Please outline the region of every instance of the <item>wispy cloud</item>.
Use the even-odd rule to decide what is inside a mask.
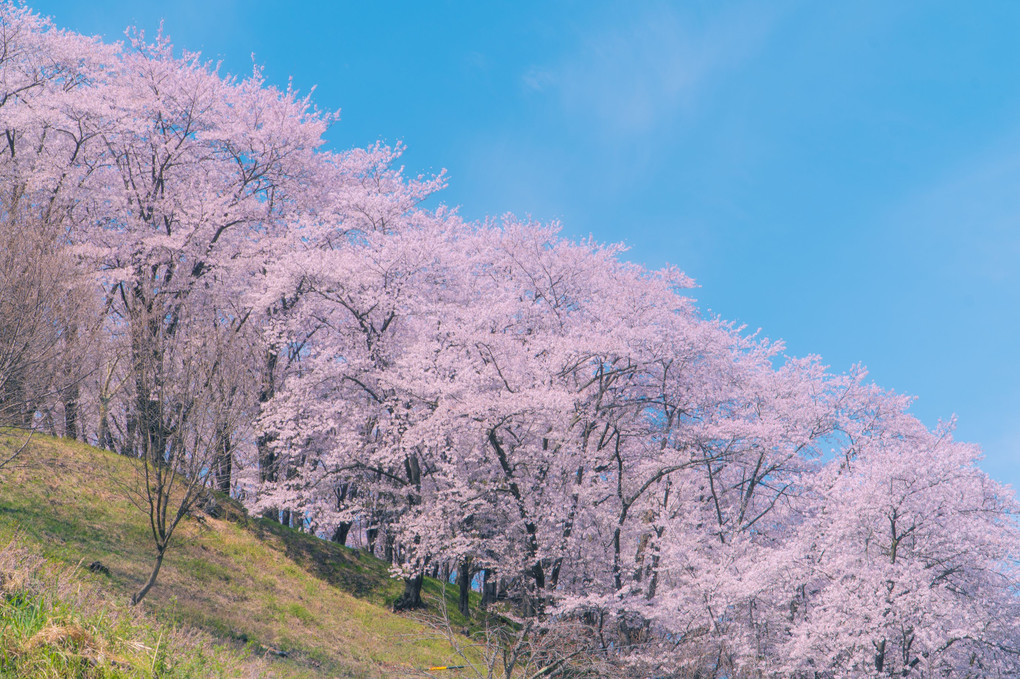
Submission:
[[[906,196],[889,210],[882,220],[889,228],[893,237],[910,241],[910,247],[919,249],[929,257],[929,266],[946,278],[955,278],[963,270],[998,286],[1001,295],[1011,290],[1014,297],[1020,292],[1020,270],[1017,266],[1020,256],[1020,196],[1014,188],[1020,183],[1020,129],[1016,129],[955,163],[937,177]],[[1014,287],[1002,288],[1004,283]]]
[[[674,5],[654,4],[628,5],[628,15],[601,15],[598,22],[584,23],[574,36],[565,36],[568,46],[558,63],[533,66],[521,76],[524,86],[535,91],[556,90],[565,116],[599,127],[605,134],[628,138],[651,134],[675,121],[680,114],[692,111],[707,92],[711,81],[748,60],[765,44],[775,22],[775,8],[752,4],[703,15]]]
[[[522,76],[523,83],[527,89],[539,92],[544,91],[557,83],[557,78],[555,74],[552,70],[546,68],[532,67]]]

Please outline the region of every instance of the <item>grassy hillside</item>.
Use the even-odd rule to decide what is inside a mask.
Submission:
[[[360,551],[342,548],[268,521],[251,519],[235,508],[219,520],[202,515],[186,519],[165,561],[156,586],[141,605],[155,622],[154,634],[166,629],[195,630],[204,639],[203,648],[220,647],[207,653],[227,664],[245,653],[263,663],[268,676],[295,677],[336,676],[363,677],[420,676],[429,665],[461,664],[453,648],[418,618],[391,613],[387,605],[398,596],[402,585],[388,576],[386,564]],[[77,569],[73,578],[86,581],[92,608],[130,617],[125,602],[147,577],[154,554],[145,514],[130,501],[135,474],[131,460],[77,443],[39,436],[15,465],[0,472],[0,546],[12,541],[56,566],[67,568],[99,561],[109,574]],[[428,581],[424,593],[436,608],[443,589],[438,582]],[[453,588],[446,594],[455,629],[466,623],[457,615]],[[460,676],[455,672],[443,672],[444,677]]]

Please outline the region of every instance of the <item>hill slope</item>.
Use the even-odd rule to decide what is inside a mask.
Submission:
[[[431,627],[416,618],[394,614],[386,606],[399,595],[402,585],[388,576],[387,564],[361,551],[340,547],[265,520],[251,519],[230,502],[223,520],[202,515],[185,520],[166,559],[156,585],[142,605],[160,621],[208,633],[228,647],[250,649],[253,654],[265,655],[270,676],[292,677],[335,676],[366,677],[417,676],[430,665],[461,664],[456,652]],[[75,565],[99,561],[109,573],[80,572],[77,576],[94,582],[96,594],[121,607],[147,577],[154,553],[145,514],[130,501],[134,470],[129,459],[79,443],[38,436],[15,465],[0,472],[0,540],[16,542],[53,563]],[[435,605],[444,589],[437,581],[428,581],[424,593]],[[452,589],[447,594],[453,626],[461,626]]]

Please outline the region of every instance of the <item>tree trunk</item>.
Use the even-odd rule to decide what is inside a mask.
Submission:
[[[367,551],[375,557],[375,549],[378,532],[378,529],[373,527],[366,529],[366,533]]]
[[[273,433],[262,433],[258,437],[256,442],[260,481],[264,483],[271,483],[277,481],[277,457],[272,447],[276,437]],[[265,362],[263,368],[262,383],[258,398],[260,409],[264,410],[265,405],[275,396],[275,373],[279,357],[276,347],[270,347],[265,354]],[[262,517],[275,521],[280,521],[279,511],[275,508],[266,508],[262,513]]]
[[[56,421],[53,415],[53,410],[48,408],[42,412],[42,416],[45,430],[50,436],[56,437],[58,434],[56,427]]]
[[[69,439],[75,440],[79,439],[79,408],[80,390],[76,374],[77,370],[72,365],[78,361],[71,359],[71,364],[65,364],[62,377],[67,381],[61,391],[61,398],[64,409],[64,436]],[[72,351],[78,347],[78,331],[77,324],[71,320],[65,328],[65,337],[66,347]]]
[[[168,443],[168,433],[162,419],[162,404],[156,399],[144,395],[137,398],[136,403],[137,430],[141,437],[142,455],[148,457],[154,464],[162,464],[166,459]]]
[[[421,597],[421,592],[424,576],[424,572],[420,572],[412,578],[405,578],[404,583],[404,591],[394,604],[393,611],[401,611],[414,609],[423,607],[423,603]]]
[[[115,444],[111,431],[109,421],[109,412],[108,399],[100,397],[100,413],[98,437],[98,447],[108,450],[115,451]]]
[[[229,496],[231,488],[232,466],[232,444],[230,435],[225,426],[220,426],[217,431],[215,446],[215,458],[213,464],[214,479],[213,483],[215,489]]]
[[[121,447],[120,453],[125,456],[132,457],[136,457],[135,443],[137,427],[137,422],[133,413],[129,413],[126,418],[126,434]]]
[[[147,581],[140,590],[131,597],[131,605],[137,605],[143,599],[154,585],[161,567],[164,555],[164,551],[158,551],[156,559],[152,571]]]
[[[78,414],[79,388],[77,384],[73,384],[65,389],[63,394],[64,416],[64,436],[69,439],[77,440],[79,436],[78,427]]]
[[[348,483],[341,483],[334,491],[336,498],[336,509],[341,512],[345,509],[347,498],[353,498],[355,494],[354,488]],[[332,542],[345,546],[347,541],[348,535],[353,523],[350,521],[340,521],[331,538]]]
[[[469,603],[469,598],[471,579],[471,559],[468,557],[462,561],[458,570],[457,581],[459,589],[458,611],[467,618],[470,618]]]
[[[346,546],[348,535],[352,525],[352,522],[340,522],[333,534],[331,538],[331,541],[342,546]]]
[[[484,569],[483,571],[481,607],[486,608],[497,600],[498,594],[498,583],[495,572],[489,569]]]

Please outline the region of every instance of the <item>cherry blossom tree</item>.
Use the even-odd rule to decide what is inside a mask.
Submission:
[[[43,423],[52,433],[58,431],[55,415],[62,410],[62,431],[72,438],[79,436],[78,391],[83,374],[81,352],[92,339],[92,330],[96,325],[81,273],[63,247],[82,198],[81,185],[93,169],[82,160],[93,133],[86,120],[91,109],[87,89],[101,77],[110,50],[95,40],[58,29],[23,6],[5,2],[0,5],[0,128],[4,132],[0,149],[0,413],[7,424],[15,423],[31,429]]]
[[[824,676],[1014,676],[1020,669],[1020,622],[1017,597],[1020,532],[1017,525],[1018,505],[1013,497],[976,467],[977,447],[953,441],[950,425],[929,431],[903,410],[905,400],[883,395],[882,425],[855,437],[848,453],[829,462],[815,481],[813,508],[786,547],[788,557],[785,582],[794,585],[786,638],[776,645],[772,662],[794,675],[820,673]]]
[[[261,507],[274,515],[279,507],[287,520],[345,541],[352,524],[360,519],[369,541],[384,540],[388,552],[394,548],[394,532],[386,530],[389,515],[415,503],[423,471],[414,452],[401,449],[396,433],[410,415],[409,407],[385,381],[386,370],[416,333],[420,317],[414,306],[435,287],[427,278],[433,256],[442,246],[447,215],[414,209],[418,203],[443,183],[441,177],[405,181],[393,163],[400,151],[379,146],[330,157],[318,208],[280,234],[262,267],[264,285],[257,306],[265,320],[267,353],[274,367],[266,373],[271,388],[264,389]],[[411,604],[417,604],[417,593],[411,593]]]
[[[121,371],[116,405],[102,404],[103,440],[111,436],[111,409],[120,410],[123,424],[121,451],[141,456],[146,470],[165,470],[197,483],[193,473],[212,468],[211,456],[220,451],[215,467],[223,478],[232,427],[242,419],[234,411],[208,423],[195,412],[215,392],[221,404],[242,402],[234,397],[243,383],[244,371],[235,371],[222,348],[240,344],[225,338],[239,334],[246,323],[247,310],[229,305],[227,295],[243,285],[231,263],[257,238],[297,212],[296,200],[313,178],[321,136],[332,117],[315,111],[305,97],[268,87],[257,70],[245,80],[223,77],[195,54],[177,54],[162,35],[151,44],[137,33],[124,48],[59,32],[27,10],[5,4],[3,24],[7,43],[3,105],[8,174],[16,179],[7,210],[20,200],[47,225],[63,224],[76,252],[97,272],[102,285],[111,343],[108,376]],[[171,496],[172,481],[144,487],[157,498],[149,503],[154,524]],[[169,541],[172,527],[156,534],[158,563]]]

